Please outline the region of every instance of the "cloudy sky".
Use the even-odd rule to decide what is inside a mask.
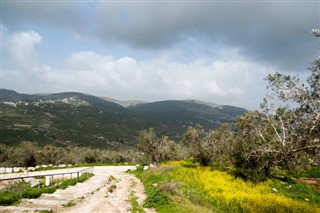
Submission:
[[[257,108],[265,93],[266,84],[263,79],[270,73],[278,71],[305,76],[310,63],[319,56],[319,41],[309,32],[313,28],[320,28],[320,1],[141,1],[43,1],[37,0],[29,1],[1,0],[1,88],[12,89],[22,93],[50,93],[74,91],[121,99],[137,99],[151,101],[174,99],[198,99],[211,102],[239,106],[251,109]]]

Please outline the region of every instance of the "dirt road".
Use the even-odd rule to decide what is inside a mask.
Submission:
[[[129,198],[133,195],[138,198],[136,199],[141,206],[145,198],[144,188],[141,182],[133,175],[126,173],[127,169],[134,169],[134,166],[105,166],[101,167],[94,167],[94,176],[85,182],[76,184],[75,186],[71,186],[64,190],[58,190],[52,194],[44,194],[37,199],[23,199],[18,206],[0,207],[0,212],[34,212],[42,210],[51,210],[54,212],[86,213],[93,212],[114,213],[131,212],[132,208]],[[146,213],[155,211],[151,209],[144,209]]]

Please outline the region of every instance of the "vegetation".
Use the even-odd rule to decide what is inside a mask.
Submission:
[[[307,82],[301,82],[298,76],[292,76],[279,73],[271,74],[267,77],[269,91],[261,105],[261,110],[248,112],[238,118],[234,124],[225,124],[214,130],[208,130],[200,125],[196,125],[188,127],[182,138],[181,143],[176,143],[163,134],[159,137],[154,129],[141,130],[137,138],[139,152],[135,150],[129,150],[118,152],[107,150],[74,147],[68,146],[64,148],[47,145],[40,148],[29,142],[24,142],[16,147],[0,145],[0,159],[3,166],[33,166],[37,164],[84,163],[151,163],[155,165],[164,162],[175,160],[188,159],[192,160],[165,164],[145,172],[142,166],[134,173],[143,180],[148,196],[145,202],[144,207],[155,207],[160,212],[301,212],[319,212],[320,193],[296,181],[291,177],[320,177],[320,58],[313,63]],[[4,205],[19,198],[17,194],[3,192],[1,201]],[[151,112],[158,107],[153,104],[151,111],[144,108],[135,109],[138,114],[145,110]],[[38,196],[37,192],[30,190],[29,197]],[[16,112],[11,110],[10,116],[14,117]],[[136,204],[136,200],[132,194],[132,203]],[[114,190],[116,186],[112,184],[110,192]],[[70,137],[75,134],[69,129]],[[66,185],[73,184],[71,179]],[[162,104],[168,106],[168,102]],[[160,132],[164,132],[162,127]]]
[[[73,202],[69,202],[66,204],[62,204],[62,207],[65,208],[71,207],[76,205],[77,204]]]
[[[129,201],[131,204],[132,209],[131,210],[132,213],[145,213],[145,212],[142,206],[140,206],[137,199],[139,198],[135,195],[135,191],[132,190],[130,193],[129,197]],[[136,182],[132,181],[131,182],[131,187],[134,187],[136,184]]]
[[[145,207],[155,207],[160,212],[320,212],[320,192],[309,188],[297,182],[282,182],[276,179],[271,179],[265,182],[258,183],[254,183],[250,181],[245,181],[240,178],[236,178],[230,173],[223,171],[216,170],[210,167],[188,166],[192,161],[182,161],[178,162],[167,163],[144,172],[142,166],[134,173],[143,181],[148,197],[145,203]]]
[[[261,111],[248,112],[238,118],[234,126],[224,125],[217,129],[210,131],[206,131],[199,125],[189,127],[183,137],[181,146],[176,144],[176,148],[162,148],[169,145],[162,142],[164,138],[158,139],[152,129],[142,131],[139,138],[140,148],[149,158],[149,162],[156,163],[172,159],[163,156],[173,156],[177,159],[181,158],[180,152],[185,157],[191,157],[192,161],[164,164],[157,168],[144,172],[142,167],[134,173],[144,182],[148,196],[144,207],[154,207],[160,212],[316,212],[320,212],[320,192],[292,179],[291,177],[320,177],[320,110],[320,59],[314,62],[314,66],[310,69],[311,74],[305,83],[300,83],[299,78],[277,73],[267,77],[270,91],[261,105]],[[159,155],[159,148],[166,150],[165,155]],[[278,105],[281,101],[285,105]]]
[[[177,159],[177,158],[179,147],[175,142],[170,140],[167,136],[165,136],[161,138],[157,138],[156,134],[152,128],[150,129],[141,131],[138,137],[139,144],[138,145],[139,150],[143,152],[147,157],[148,158],[147,160],[153,164],[156,164],[162,161]]]
[[[241,108],[226,106],[215,107],[213,106],[208,106],[203,103],[194,103],[186,101],[172,101],[140,104],[133,106],[126,107],[107,101],[102,98],[86,95],[79,93],[65,93],[46,95],[29,95],[19,94],[13,91],[0,89],[0,106],[1,110],[0,125],[0,139],[1,143],[11,146],[19,144],[22,141],[27,141],[38,142],[39,147],[49,144],[62,147],[71,146],[82,146],[115,150],[123,150],[135,147],[136,143],[136,137],[139,131],[150,127],[154,127],[158,135],[162,136],[167,135],[172,139],[176,141],[180,140],[187,126],[193,123],[200,123],[207,129],[215,128],[225,122],[234,122],[237,115],[243,114],[246,110]],[[175,119],[170,118],[171,115],[175,115]]]
[[[141,154],[134,150],[114,151],[110,150],[87,148],[89,147],[68,147],[64,148],[51,145],[47,145],[43,147],[36,146],[34,143],[25,141],[17,146],[7,146],[0,144],[0,166],[5,167],[14,167],[12,166],[26,167],[40,165],[46,165],[53,164],[51,165],[68,164],[78,164],[85,165],[92,164],[96,165],[115,164],[130,162],[133,163],[138,163],[142,161],[143,157]]]
[[[11,205],[17,202],[22,198],[27,198],[31,199],[40,197],[41,194],[46,193],[52,193],[56,191],[56,189],[65,189],[69,186],[74,185],[78,182],[83,182],[93,176],[93,174],[88,173],[84,173],[81,177],[77,178],[69,179],[65,180],[60,183],[60,181],[55,181],[55,183],[49,186],[46,186],[42,183],[40,184],[35,187],[31,187],[30,183],[28,183],[24,181],[15,182],[8,185],[4,188],[0,190],[0,205]]]
[[[164,137],[158,139],[152,129],[142,131],[139,136],[140,150],[149,156],[149,161],[155,163],[181,157],[178,153],[184,153],[186,157],[191,157],[203,166],[213,165],[218,166],[235,166],[237,169],[237,174],[242,177],[254,181],[260,181],[265,180],[273,173],[280,172],[292,175],[297,175],[313,167],[319,168],[320,160],[320,74],[320,59],[314,62],[310,75],[305,83],[301,83],[297,75],[293,77],[279,73],[267,76],[270,91],[261,105],[261,111],[256,111],[248,112],[238,118],[234,126],[227,125],[223,125],[217,129],[209,131],[205,131],[200,125],[188,128],[182,140],[183,148],[178,145],[173,145],[168,138]],[[286,105],[276,105],[279,101]],[[161,154],[160,150],[165,150]]]
[[[262,112],[250,112],[243,116],[239,117],[236,124],[238,135],[237,139],[239,148],[236,157],[238,171],[245,177],[258,180],[265,179],[270,173],[273,168],[279,168],[293,174],[305,169],[313,165],[319,165],[320,161],[320,93],[320,60],[316,60],[310,70],[311,74],[305,83],[300,83],[298,76],[291,77],[291,76],[278,73],[268,76],[267,78],[271,92],[267,96],[261,106]],[[286,105],[277,107],[272,101],[281,101]]]

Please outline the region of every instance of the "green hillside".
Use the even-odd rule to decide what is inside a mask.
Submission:
[[[167,135],[175,141],[179,141],[188,126],[198,123],[206,129],[212,129],[218,127],[221,123],[234,121],[236,115],[242,114],[245,110],[237,107],[223,106],[212,107],[190,101],[165,101],[159,102],[138,104],[127,107],[124,107],[116,103],[97,97],[80,93],[70,92],[66,93],[33,95],[21,94],[11,90],[0,90],[0,97],[1,116],[0,121],[0,142],[7,145],[15,145],[25,140],[39,143],[39,145],[52,144],[63,146],[69,145],[98,147],[114,149],[124,149],[133,146],[136,142],[136,138],[140,130],[154,127],[159,135]]]

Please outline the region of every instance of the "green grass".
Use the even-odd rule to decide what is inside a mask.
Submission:
[[[108,192],[110,193],[114,193],[113,192],[117,187],[117,186],[113,184],[114,185],[112,185],[108,188]]]
[[[142,206],[140,206],[137,200],[138,198],[139,197],[135,196],[135,192],[133,189],[130,193],[129,197],[129,201],[131,204],[132,209],[131,210],[132,213],[145,213],[145,212]],[[137,183],[133,180],[131,180],[131,188],[135,187]]]
[[[80,179],[76,178],[68,179],[62,182],[58,187],[60,189],[65,189],[69,186],[73,186],[79,182],[83,182],[93,176],[94,175],[90,173],[86,173],[84,174],[80,177],[78,178]]]
[[[62,207],[65,208],[71,207],[76,205],[77,204],[73,202],[69,202],[66,204],[62,204]]]
[[[320,166],[314,166],[312,167],[311,167],[308,169],[304,171],[300,174],[300,177],[309,178],[320,178]]]
[[[312,204],[320,206],[320,191],[310,188],[304,184],[293,180],[291,180],[287,182],[283,182],[276,180],[274,180],[273,187],[277,189],[279,193],[289,198],[296,199],[294,200],[306,201]]]
[[[8,192],[4,191],[6,192],[0,192],[0,204],[1,206],[5,206],[10,205],[19,201],[21,197],[19,193],[17,192]]]
[[[144,209],[142,209],[144,208],[140,206],[137,200],[138,198],[139,197],[135,196],[135,191],[131,191],[129,197],[129,201],[131,204],[132,209],[131,210],[132,213],[145,213]]]
[[[165,164],[153,169],[143,171],[143,166],[140,166],[137,170],[132,172],[143,182],[147,196],[143,207],[154,208],[160,213],[181,212],[192,212],[196,213],[203,212],[297,212],[320,212],[320,192],[294,180],[289,178],[283,180],[273,179],[269,179],[268,181],[255,184],[233,176],[232,172],[220,171],[213,168],[206,167],[202,168],[193,163],[183,161]],[[277,192],[273,192],[272,188],[276,188]]]
[[[153,186],[153,184],[157,183],[158,184],[161,182],[165,181],[165,178],[160,175],[150,173],[146,172],[146,174],[143,169],[144,165],[140,165],[136,170],[131,173],[133,173],[139,178],[143,181],[147,195],[148,195],[146,201],[145,199],[144,207],[149,208],[160,208],[161,206],[169,204],[169,199],[168,195],[164,192],[160,191],[160,188],[158,187]]]

